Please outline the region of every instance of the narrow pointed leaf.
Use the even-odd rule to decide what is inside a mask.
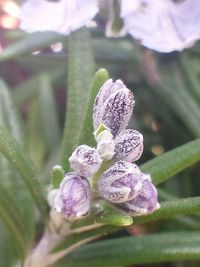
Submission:
[[[24,143],[26,139],[24,131],[23,132],[24,127],[21,119],[17,109],[16,108],[13,102],[11,94],[6,84],[1,80],[0,81],[0,125],[4,125],[12,132],[14,137],[22,144]]]
[[[45,217],[46,215],[47,209],[47,205],[42,189],[37,172],[32,162],[28,157],[23,149],[18,143],[10,134],[5,128],[1,127],[0,128],[0,151],[10,162],[16,169],[26,184],[30,191],[38,207],[38,208]]]
[[[46,143],[47,152],[50,153],[54,151],[59,145],[61,139],[60,124],[59,126],[58,115],[56,105],[53,93],[53,89],[50,82],[49,75],[44,73],[40,75],[39,84],[39,108],[41,124],[41,127],[45,143]]]
[[[154,88],[154,92],[160,96],[171,108],[178,117],[182,120],[184,124],[188,129],[195,137],[199,137],[200,133],[200,128],[199,124],[200,116],[200,109],[198,103],[195,98],[192,98],[189,90],[188,89],[183,77],[177,64],[173,64],[169,65],[164,65],[161,70],[162,77],[162,81],[159,86]],[[173,77],[173,79],[170,78]]]
[[[68,47],[68,52],[69,56],[68,61],[68,81],[67,102],[66,119],[63,139],[61,155],[61,160],[64,167],[65,171],[69,170],[69,166],[68,159],[71,154],[75,148],[78,144],[79,140],[80,132],[82,128],[82,124],[84,119],[84,115],[87,108],[87,104],[89,96],[89,90],[91,82],[94,72],[94,60],[91,46],[89,33],[87,29],[84,28],[80,30],[71,34],[69,38]]]
[[[1,190],[0,199],[0,218],[2,219],[6,226],[9,230],[17,243],[20,249],[22,254],[24,254],[26,250],[26,246],[28,238],[24,230],[24,226],[25,226],[23,221],[21,221],[21,216],[20,211],[18,214],[18,207],[14,207],[16,206],[14,201],[15,200],[10,197],[8,192],[0,185],[0,192]]]
[[[18,258],[21,256],[20,253],[18,244],[13,238],[13,237],[8,231],[2,221],[0,221],[0,237],[1,235],[0,244],[0,266],[7,267],[14,266],[15,261],[16,263],[16,258]]]
[[[133,224],[133,220],[131,216],[124,214],[123,214],[116,209],[115,209],[105,201],[102,201],[98,203],[99,207],[98,208],[102,210],[98,212],[95,215],[95,220],[97,223],[101,223],[106,225],[123,226],[127,226]]]
[[[15,87],[13,91],[13,99],[17,107],[21,105],[35,96],[39,95],[38,94],[38,86],[35,85],[39,82],[40,76],[41,75],[36,75],[26,81]],[[52,71],[48,73],[49,75],[50,82],[54,82],[64,74],[64,70],[62,71]],[[57,87],[53,87],[53,89],[57,90]]]
[[[28,236],[27,240],[29,244],[33,239],[35,226],[34,222],[34,218],[33,201],[31,195],[22,179],[21,180],[19,176],[16,171],[7,159],[2,155],[0,155],[0,185],[3,191],[5,191],[4,196],[7,204],[13,206],[12,212],[17,214],[19,220],[23,226],[23,233]],[[10,93],[9,89],[3,81],[0,81],[0,126],[7,128],[12,135],[20,142],[22,146],[26,146],[25,141],[26,141],[25,134],[23,130],[22,120],[18,111],[13,102],[11,93]],[[19,208],[23,206],[23,209]]]
[[[39,170],[42,166],[44,162],[45,158],[46,150],[45,141],[42,134],[40,119],[41,114],[39,112],[39,103],[38,98],[35,98],[30,102],[29,107],[29,115],[27,120],[28,136],[28,155],[29,153],[31,159]]]
[[[23,55],[31,53],[41,49],[47,47],[52,44],[63,40],[67,37],[54,32],[37,32],[29,34],[25,34],[23,38],[14,44],[9,46],[4,50],[1,52],[0,57],[0,61],[4,61],[19,57]]]
[[[79,142],[81,144],[86,144],[91,146],[95,146],[96,143],[94,139],[93,132],[93,107],[96,96],[99,90],[104,83],[109,79],[109,75],[106,69],[99,69],[94,76],[90,91],[89,98],[87,104],[87,109],[86,109],[84,118],[81,131],[80,133]]]
[[[108,267],[116,266],[115,267],[127,266],[140,264],[182,260],[195,259],[200,259],[200,246],[199,242],[200,236],[199,232],[187,232],[171,233],[167,233],[157,234],[153,234],[145,236],[116,238],[113,240],[106,240],[87,245],[68,255],[65,259],[61,261],[59,266],[64,266],[67,264],[68,267]]]
[[[139,224],[158,220],[163,219],[171,218],[180,215],[187,215],[191,214],[198,213],[200,212],[200,197],[194,197],[190,198],[180,199],[177,200],[161,202],[161,208],[155,211],[151,214],[144,216],[137,217],[133,218],[135,224]]]
[[[188,52],[185,52],[180,54],[180,59],[179,57],[181,67],[185,76],[185,77],[188,82],[189,86],[189,91],[190,89],[194,96],[198,101],[199,104],[200,102],[200,91],[199,89],[200,85],[198,77],[199,67],[200,66],[192,63],[194,63],[187,53]]]
[[[200,138],[195,140],[187,143],[177,148],[165,153],[164,154],[153,159],[142,165],[141,168],[143,172],[150,173],[155,184],[158,184],[163,182],[179,172],[191,166],[199,161],[200,161]]]

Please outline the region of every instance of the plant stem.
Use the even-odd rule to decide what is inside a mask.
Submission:
[[[88,238],[80,241],[74,244],[68,248],[53,254],[49,255],[46,261],[47,265],[45,266],[49,266],[53,264],[59,260],[60,259],[69,254],[73,251],[80,247],[81,246],[89,242],[97,239],[103,235],[101,234],[96,236],[90,237]],[[37,266],[40,267],[44,267],[42,266]]]

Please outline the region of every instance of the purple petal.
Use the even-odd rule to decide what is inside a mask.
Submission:
[[[93,174],[97,172],[102,162],[101,158],[99,154],[95,148],[90,147],[86,145],[81,145],[74,151],[69,159],[70,165],[72,169],[82,176],[87,178],[88,177],[92,176]]]
[[[131,129],[129,129],[122,132],[118,135],[117,136],[115,140],[115,158],[118,160],[127,160],[125,161],[133,162],[137,160],[141,157],[143,150],[143,135],[139,132],[135,130]]]
[[[72,219],[76,219],[84,216],[88,214],[90,210],[90,202],[91,198],[90,193],[90,186],[88,181],[76,173],[67,173],[60,185],[60,187],[57,195],[54,201],[54,206],[55,210],[59,213],[61,213],[67,218]]]

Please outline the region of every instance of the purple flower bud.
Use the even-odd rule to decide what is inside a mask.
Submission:
[[[96,130],[101,123],[105,124],[111,131],[114,137],[120,132],[124,130],[127,126],[130,118],[132,114],[134,103],[134,97],[131,91],[128,89],[126,87],[120,79],[114,82],[110,79],[103,85],[99,92],[97,96],[94,104],[93,117],[94,130]]]
[[[138,191],[141,189],[142,183],[140,180],[140,171],[137,165],[124,161],[118,161],[111,167],[105,172],[104,172],[102,176],[99,180],[98,185],[99,194],[105,199],[113,203],[119,203],[131,200],[132,199],[136,196],[138,195]]]
[[[127,160],[125,161],[133,162],[137,160],[141,157],[143,150],[143,135],[139,132],[135,130],[131,129],[129,129],[122,132],[118,135],[117,136],[115,140],[115,158],[118,160]]]
[[[117,207],[124,212],[130,215],[134,216],[138,216],[152,213],[154,211],[160,207],[159,203],[158,202],[158,198],[157,191],[155,187],[152,183],[149,175],[143,174],[141,173],[142,182],[142,186],[140,190],[139,191],[137,196],[131,200],[126,202],[117,204]]]
[[[102,108],[107,99],[111,96],[110,95],[125,87],[125,86],[121,80],[117,80],[114,83],[112,79],[108,79],[100,89],[97,95],[94,103],[93,114],[93,121],[95,130],[97,129],[101,122],[99,119],[101,111]]]
[[[70,164],[71,168],[79,174],[84,177],[89,177],[96,173],[100,166],[102,161],[100,156],[96,149],[88,146],[86,145],[81,145],[74,151],[69,159]]]
[[[90,210],[90,202],[91,198],[90,193],[90,186],[88,180],[82,177],[78,174],[74,172],[73,173],[69,173],[65,176],[60,185],[58,193],[54,201],[54,207],[56,211],[56,212],[60,213],[64,216],[69,219],[77,219],[82,217],[88,214]]]

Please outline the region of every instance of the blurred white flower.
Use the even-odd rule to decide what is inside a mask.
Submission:
[[[85,25],[91,19],[95,16],[98,11],[97,0],[59,0],[55,1],[49,0],[27,0],[22,6],[20,20],[21,21],[20,26],[21,29],[28,32],[45,31],[54,31],[66,35],[75,30]]]
[[[151,49],[161,52],[171,52],[176,50],[180,51],[187,47],[191,47],[196,40],[200,39],[200,4],[199,0],[153,0],[121,0],[121,16],[124,20],[124,25],[127,31],[135,38],[141,41],[141,44]]]

